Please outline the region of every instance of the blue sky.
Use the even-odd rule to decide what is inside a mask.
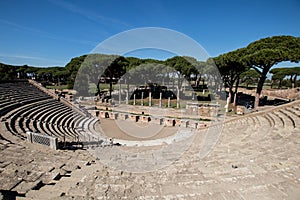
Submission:
[[[210,56],[215,56],[245,46],[251,42],[262,38],[277,35],[291,35],[299,37],[300,33],[299,21],[300,17],[300,0],[254,0],[224,1],[218,0],[205,1],[197,0],[193,1],[165,0],[150,0],[146,1],[138,0],[84,0],[0,0],[0,62],[11,64],[41,66],[65,66],[71,58],[91,52],[99,43],[114,35],[127,30],[144,27],[159,27],[171,29],[187,35],[203,46]],[[140,52],[131,55],[146,57],[152,55],[157,57],[158,53]],[[161,59],[170,55],[161,51],[163,56],[157,58]]]

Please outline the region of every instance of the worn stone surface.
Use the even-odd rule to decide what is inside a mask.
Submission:
[[[18,199],[225,199],[300,199],[300,102],[294,102],[288,105],[280,106],[275,109],[247,115],[228,120],[225,124],[216,144],[203,159],[199,156],[207,136],[206,130],[198,130],[193,141],[180,156],[176,157],[176,148],[164,148],[170,144],[151,146],[120,146],[98,147],[88,150],[66,151],[60,150],[56,151],[39,145],[34,145],[19,139],[6,130],[2,121],[0,125],[1,137],[7,139],[0,142],[0,190],[16,195]],[[156,163],[162,157],[166,162],[172,160],[168,165],[160,169],[150,170],[160,163]],[[140,169],[146,166],[148,170],[137,173],[129,170],[128,165]],[[159,156],[152,153],[163,148]],[[99,152],[106,152],[105,157],[100,156]],[[120,170],[115,170],[112,166],[117,166]]]

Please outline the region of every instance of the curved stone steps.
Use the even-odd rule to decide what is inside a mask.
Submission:
[[[224,131],[221,138],[219,138],[223,140],[224,141],[230,142],[227,144],[229,145],[228,148],[230,148],[230,144],[233,144],[241,142],[251,135],[248,133],[251,133],[252,134],[256,132],[257,132],[257,119],[253,117],[245,117],[245,118],[234,121],[229,124],[226,123]]]
[[[59,113],[61,109],[63,109],[64,108],[59,108],[57,109],[53,109],[50,113],[46,114],[43,117],[43,121],[40,121],[40,126],[42,126],[44,130],[44,134],[46,134],[52,136],[58,137],[59,141],[61,136],[62,135],[60,135],[58,130],[57,130],[55,125],[52,122],[52,120],[54,120],[58,111]]]
[[[262,118],[259,118],[262,116],[258,115],[251,116],[252,119],[255,127],[255,129],[256,129],[263,125],[263,123],[261,121]]]
[[[299,115],[296,113],[290,108],[285,108],[284,111],[282,110],[284,112],[285,112],[286,115],[290,117],[289,118],[293,121],[294,121],[294,123],[295,127],[300,126],[300,115]]]
[[[284,121],[285,127],[289,129],[292,129],[296,127],[295,121],[294,120],[289,114],[284,111],[284,109],[280,110],[277,112],[281,117]]]
[[[67,122],[68,120],[72,120],[73,118],[73,114],[72,112],[70,113],[63,118],[61,122],[61,125],[64,131],[64,132],[68,138],[73,138],[71,139],[75,141],[76,135],[73,135],[73,133],[69,127],[67,126]]]
[[[18,103],[14,102],[15,103],[10,102],[8,105],[1,107],[0,112],[0,116],[4,116],[5,115],[9,112],[21,106],[22,106],[22,104],[17,102]]]
[[[269,117],[273,119],[275,123],[273,124],[275,124],[274,127],[276,129],[283,129],[284,127],[284,122],[282,118],[278,116],[275,112],[271,112],[267,114],[269,115]]]
[[[300,106],[298,105],[293,105],[292,107],[295,111],[296,112],[298,113],[296,114],[300,114]]]
[[[28,106],[23,109],[17,110],[16,113],[13,114],[16,115],[21,118],[30,118],[29,116],[31,115],[32,111],[33,110],[38,109],[44,106],[45,102],[46,102],[48,101],[43,102],[45,101],[40,101],[42,102],[37,102]]]
[[[57,112],[57,116],[56,114],[55,117],[54,117],[52,122],[51,122],[56,129],[57,130],[56,133],[58,137],[64,139],[66,135],[64,134],[66,134],[63,129],[63,125],[61,124],[61,120],[65,117],[70,114],[71,111],[69,109],[65,109],[62,113],[62,111]]]
[[[96,136],[96,137],[101,135],[96,131],[95,126],[96,123],[98,123],[98,119],[93,117],[92,117],[90,118],[89,119],[84,126],[85,126],[85,130],[86,128],[91,134]]]
[[[57,116],[59,116],[61,112],[64,112],[68,110],[68,108],[63,106],[58,108],[56,108],[51,111],[51,113],[50,113],[45,117],[44,121],[47,128],[52,134],[57,136],[60,137],[59,130],[56,124],[55,123],[55,118],[56,120]]]
[[[2,115],[6,114],[6,121],[8,118],[10,124],[9,129],[15,135],[25,137],[25,132],[27,131],[38,132],[49,135],[54,135],[61,139],[65,137],[69,138],[71,142],[76,138],[78,138],[78,134],[84,134],[83,132],[79,133],[72,125],[80,123],[80,122],[75,121],[72,115],[73,111],[76,114],[71,108],[54,99],[40,90],[36,87],[26,82],[9,83],[0,84],[1,91],[0,92],[1,96],[0,100],[3,110]],[[91,131],[93,126],[90,124],[84,125]],[[75,119],[81,119],[77,115]]]
[[[252,128],[252,130],[247,132],[247,136],[242,139],[244,140],[250,140],[254,138],[259,138],[263,139],[268,136],[268,135],[272,129],[272,126],[270,126],[270,122],[269,121],[266,117],[262,116],[256,116],[255,118],[257,122],[258,120],[260,125],[256,126],[254,130]],[[261,130],[264,130],[262,133]]]
[[[19,118],[17,119],[18,121],[18,125],[15,126],[18,126],[20,129],[19,135],[20,134],[22,135],[25,136],[26,130],[26,128],[24,126],[24,118]]]
[[[78,135],[78,134],[75,130],[73,126],[72,128],[72,123],[75,119],[76,117],[76,113],[72,113],[72,115],[67,119],[66,119],[64,123],[66,128],[67,128],[67,129],[69,133],[72,137],[77,139]]]
[[[55,105],[54,109],[52,106],[49,110],[46,111],[48,112],[43,112],[43,115],[37,117],[39,120],[39,124],[41,127],[44,133],[46,133],[48,135],[56,135],[54,130],[51,128],[50,127],[48,121],[48,117],[52,118],[51,117],[51,114],[54,112],[59,111],[63,109],[63,106],[59,104],[60,105]]]
[[[92,124],[93,126],[93,128],[92,128],[94,132],[95,132],[99,135],[103,136],[104,135],[101,130],[100,123],[100,122],[97,118],[96,121]]]
[[[77,140],[79,140],[79,137],[81,134],[78,130],[76,126],[74,125],[78,123],[78,122],[82,117],[82,115],[78,114],[76,114],[76,115],[73,119],[71,123],[70,127],[72,127],[73,133],[77,135]]]
[[[268,118],[270,117],[266,115],[262,115],[267,121],[270,127],[272,127],[276,124],[273,123],[275,123],[272,119]]]
[[[25,127],[26,131],[35,132],[36,132],[36,129],[35,131],[33,125],[32,127],[31,119],[29,118],[25,118]]]
[[[85,127],[86,129],[85,124],[89,119],[88,117],[82,117],[79,121],[78,119],[76,126],[78,130],[85,131]]]
[[[52,103],[51,105],[45,104],[43,104],[37,107],[34,107],[30,110],[29,110],[25,113],[22,115],[27,119],[26,123],[26,127],[28,128],[28,126],[30,131],[46,134],[48,133],[43,132],[40,126],[38,126],[39,117],[38,119],[37,116],[38,115],[42,112],[39,110],[43,110],[42,113],[43,114],[48,110],[50,110],[52,106]]]
[[[14,121],[15,120],[18,118],[23,118],[23,114],[30,110],[34,107],[38,107],[42,105],[42,104],[47,102],[50,100],[43,100],[45,101],[35,102],[30,104],[24,105],[8,113],[7,114],[5,117]]]
[[[275,120],[267,114],[262,115],[266,118],[270,126],[270,127],[274,127],[275,125]]]

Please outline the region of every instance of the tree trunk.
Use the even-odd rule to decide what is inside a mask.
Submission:
[[[119,106],[121,103],[121,81],[119,81]]]
[[[226,111],[224,112],[229,112],[229,106],[231,102],[232,94],[233,93],[229,91],[231,90],[232,92],[232,89],[229,89],[228,98],[227,96],[226,107],[225,105]]]
[[[167,86],[169,89],[170,85],[170,76],[168,72],[166,76],[167,81],[167,85],[164,86]]]
[[[112,77],[110,80],[110,86],[109,93],[111,99],[112,97],[112,86],[113,88]]]
[[[237,103],[237,96],[239,84],[240,79],[238,78],[240,77],[238,77],[236,82],[234,96],[233,106],[236,107]]]
[[[262,73],[258,83],[256,92],[255,97],[254,109],[257,111],[258,109],[260,96],[263,88],[264,83],[267,77],[266,76],[267,72],[265,72],[265,69]]]
[[[293,79],[293,83],[292,87],[295,88],[296,86],[297,75],[295,74]]]
[[[271,83],[270,88],[273,89],[273,82],[275,81],[271,80]]]
[[[180,91],[182,91],[182,87],[184,78],[180,75],[182,74],[178,74],[178,78],[177,82],[179,84],[177,84],[179,92]]]
[[[129,82],[125,83],[127,84],[127,90],[126,88],[128,95],[130,91],[129,92],[130,89]],[[131,95],[130,94],[130,96],[131,96]]]
[[[196,87],[197,88],[198,88],[201,80],[201,73],[199,77],[197,75],[196,84],[195,83]]]
[[[97,94],[99,97],[100,98],[102,97],[100,96],[101,94],[100,85],[100,80],[101,80],[99,77],[97,84]]]
[[[291,86],[293,89],[294,87],[293,80],[293,76],[292,74],[290,78]]]

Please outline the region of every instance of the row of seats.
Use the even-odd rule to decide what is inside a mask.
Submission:
[[[74,142],[90,140],[98,140],[101,135],[98,130],[96,130],[98,122],[97,119],[89,115],[83,115],[58,100],[54,99],[27,82],[16,82],[12,83],[0,83],[0,116],[6,121],[5,124],[6,128],[14,135],[19,137],[25,140],[27,131],[34,132],[56,137],[61,141],[66,142]]]
[[[219,131],[220,127],[215,126],[205,130],[200,130],[189,146],[182,142],[178,142],[169,146],[166,144],[161,147],[133,147],[113,146],[109,148],[96,149],[95,156],[106,157],[110,167],[116,167],[120,171],[97,165],[97,172],[88,174],[88,169],[84,175],[83,184],[76,184],[63,192],[59,185],[48,185],[44,189],[59,195],[64,192],[64,198],[130,199],[134,198],[139,199],[295,199],[299,198],[300,178],[299,168],[300,164],[299,152],[300,148],[300,101],[260,112],[251,114],[230,121],[218,126],[223,126],[222,131],[206,154],[202,157],[198,154],[205,148],[205,144],[213,143],[206,133],[213,133],[212,129]],[[67,136],[71,141],[76,134],[84,140],[97,133],[95,126],[98,124],[94,118],[89,118],[73,112],[59,101],[52,99],[44,99],[39,101],[24,104],[7,112],[5,116],[7,126],[13,134],[21,137],[22,133],[28,129],[55,135],[60,138]],[[40,155],[29,148],[14,150],[15,154],[11,155],[12,151],[10,146],[5,152],[1,152],[3,159],[2,165],[9,159],[18,159],[15,163],[29,166],[38,172],[42,170],[37,168],[43,167],[52,173],[48,165],[52,166],[55,162],[54,170],[59,169],[63,162],[69,159],[67,154],[63,159],[60,155],[55,157],[55,152],[49,155],[43,151]],[[13,170],[7,169],[7,174],[1,174],[2,180],[20,181],[27,178],[22,174],[9,179],[4,179]],[[25,151],[26,156],[30,158],[38,155],[42,160],[21,162],[20,155]],[[162,170],[154,170],[159,163],[173,161]],[[15,187],[16,191],[24,189],[23,184],[16,183],[8,189]],[[131,173],[131,169],[137,171],[141,169],[147,169],[140,173]],[[179,151],[183,146],[187,149],[183,152]],[[10,168],[15,165],[8,164],[6,168]],[[36,190],[31,190],[31,192],[43,192]],[[85,134],[88,132],[95,132],[92,134]],[[69,166],[76,166],[72,162]]]
[[[181,143],[173,144],[176,148],[166,148],[148,149],[140,148],[137,154],[133,151],[127,155],[121,155],[122,147],[113,147],[116,149],[99,149],[95,154],[101,160],[107,159],[111,167],[130,172],[109,171],[110,177],[99,176],[95,181],[94,175],[87,177],[86,182],[92,181],[96,185],[101,185],[88,193],[95,198],[105,192],[111,199],[125,199],[134,196],[149,199],[295,199],[299,198],[300,178],[299,168],[300,164],[299,152],[300,148],[300,101],[297,101],[256,113],[250,114],[230,120],[223,124],[222,132],[216,137],[216,141],[210,140],[209,135],[215,131],[220,131],[220,127],[210,127],[206,130],[200,130],[186,151],[179,157],[177,149],[181,148]],[[154,170],[162,161],[174,159],[173,163],[160,170]],[[83,191],[92,186],[84,185],[77,188]],[[132,187],[126,187],[133,182],[141,183]],[[143,171],[134,175],[130,170]],[[210,150],[205,148],[211,146]],[[139,147],[131,147],[134,149]]]

